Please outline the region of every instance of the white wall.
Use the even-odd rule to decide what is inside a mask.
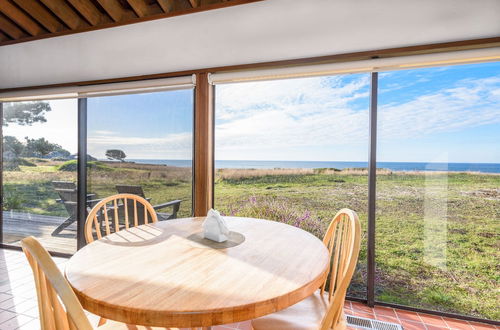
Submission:
[[[6,88],[120,77],[229,65],[308,57],[376,49],[470,39],[500,36],[500,0],[267,0],[262,2],[95,31],[0,47],[0,88]]]

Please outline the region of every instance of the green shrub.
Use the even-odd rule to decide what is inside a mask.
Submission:
[[[3,209],[4,211],[13,210],[19,210],[23,208],[23,205],[25,201],[20,194],[9,190],[4,190],[3,196]]]
[[[24,158],[20,158],[18,159],[19,161],[19,165],[32,167],[36,167],[37,165],[35,163],[28,160]]]
[[[70,160],[58,166],[57,170],[62,171],[73,172],[77,171],[77,164],[78,166],[77,160]],[[104,171],[113,171],[114,169],[100,162],[96,161],[88,161],[87,164],[87,168]]]

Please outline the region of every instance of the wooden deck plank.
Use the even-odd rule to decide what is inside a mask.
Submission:
[[[24,212],[3,211],[3,242],[7,244],[20,246],[20,239],[29,236],[33,236],[40,240],[43,246],[50,251],[73,254],[76,250],[76,223],[71,224],[60,233],[53,237],[52,233],[56,227],[67,219],[64,217],[50,216],[33,214]]]

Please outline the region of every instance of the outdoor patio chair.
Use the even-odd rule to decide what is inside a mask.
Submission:
[[[37,293],[41,329],[76,330],[89,330],[94,329],[86,315],[83,308],[73,290],[45,248],[33,237],[27,237],[21,241],[22,248],[28,260],[33,272]],[[145,330],[164,329],[160,328],[130,325],[109,320],[105,320],[105,323],[98,327],[98,329],[107,330],[121,329],[126,330],[130,329]]]
[[[143,224],[153,223],[158,221],[156,213],[153,207],[148,201],[141,197],[134,194],[117,194],[103,199],[94,206],[87,217],[85,224],[85,238],[87,243],[94,242],[95,238],[100,239],[105,236],[118,231]],[[126,205],[132,207],[123,207]]]
[[[65,208],[69,215],[69,217],[57,227],[54,230],[51,235],[56,236],[63,230],[69,226],[76,221],[77,217],[77,193],[76,184],[72,182],[64,181],[53,181],[52,183],[60,198],[55,200],[63,204]],[[87,194],[87,207],[91,207],[100,200],[97,199],[91,199],[96,197],[96,194]]]
[[[156,210],[160,210],[168,207],[172,207],[172,213],[165,213],[157,212],[157,216],[160,221],[173,219],[177,218],[177,214],[180,208],[181,200],[175,200],[164,203],[152,206]],[[150,201],[150,198],[146,198],[143,190],[141,186],[133,185],[116,185],[116,188],[119,194],[120,193],[135,194],[149,201]]]
[[[252,321],[253,330],[283,330],[287,329],[294,330],[317,329],[321,330],[334,329],[346,329],[346,322],[343,308],[347,290],[356,266],[360,247],[361,228],[358,216],[354,211],[347,209],[341,209],[331,222],[325,235],[323,241],[329,251],[331,263],[329,274],[318,291],[311,296],[292,306],[279,312],[256,319]]]

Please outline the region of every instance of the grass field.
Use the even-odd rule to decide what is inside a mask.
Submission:
[[[376,265],[376,300],[430,309],[471,315],[499,320],[500,243],[498,239],[500,214],[500,175],[488,175],[473,173],[408,173],[379,170],[377,184]],[[358,213],[365,231],[367,218],[367,172],[360,170],[335,171],[331,170],[239,170],[229,169],[218,171],[215,189],[216,207],[226,214],[272,219],[298,226],[321,237],[329,221],[338,210],[344,207],[352,208]],[[437,221],[445,222],[444,231],[438,233],[445,246],[438,246],[437,250],[446,250],[446,257],[440,265],[434,266],[426,262],[426,243],[433,251],[433,236],[424,239]],[[364,297],[366,278],[366,233],[364,233],[359,265],[350,289],[350,295]],[[440,217],[432,219],[437,213]]]
[[[500,214],[500,176],[475,173],[442,173],[394,172],[380,169],[377,182],[376,281],[376,300],[499,320],[500,242],[498,238]],[[215,207],[227,215],[258,217],[284,222],[304,229],[321,237],[335,212],[344,207],[352,208],[359,214],[364,232],[359,264],[350,289],[350,295],[364,297],[365,293],[366,269],[367,175],[366,170],[298,169],[253,170],[221,169],[216,172]],[[191,169],[165,166],[129,163],[101,162],[89,169],[89,191],[103,197],[116,193],[115,184],[140,184],[154,204],[182,198],[180,217],[191,215]],[[31,160],[38,166],[21,166],[21,171],[4,171],[4,208],[40,214],[67,216],[65,209],[54,200],[58,197],[52,188],[51,180],[76,181],[76,171],[60,171],[61,162]],[[446,251],[445,257],[437,266],[428,260],[429,250]],[[433,233],[437,234],[434,248]]]

